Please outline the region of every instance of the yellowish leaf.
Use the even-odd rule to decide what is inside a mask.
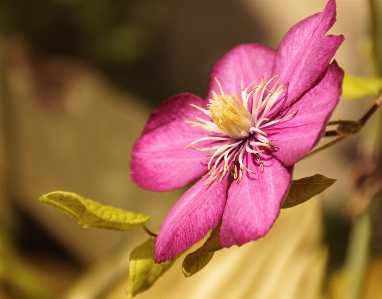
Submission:
[[[206,266],[212,258],[215,252],[223,248],[219,244],[219,239],[220,223],[219,226],[213,230],[211,234],[202,247],[201,247],[194,252],[187,255],[183,261],[182,270],[185,277],[189,277],[193,275],[198,272]]]
[[[343,92],[342,96],[347,99],[355,99],[364,97],[369,96],[377,96],[382,90],[382,78],[374,77],[366,78],[368,77],[358,77],[350,75],[346,73],[344,78],[343,85]]]
[[[293,207],[300,204],[321,193],[326,189],[332,185],[336,180],[334,179],[327,178],[324,176],[317,174],[311,177],[308,177],[297,180],[293,180],[287,197],[282,204],[282,208],[288,208]]]
[[[60,191],[55,191],[41,196],[39,200],[44,203],[52,206],[74,218],[83,228],[94,227],[114,230],[123,231],[130,230],[136,226],[148,221],[150,217],[140,214],[134,214],[134,213],[109,206],[104,206],[99,203],[89,199],[87,199],[75,193]]]
[[[154,256],[155,238],[151,238],[145,242],[141,245],[134,249],[131,254],[129,260],[129,276],[130,282],[129,295],[131,299],[138,294],[148,289],[172,266],[176,259],[163,263],[157,265],[154,261]]]

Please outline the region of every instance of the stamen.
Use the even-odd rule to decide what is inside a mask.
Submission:
[[[262,126],[262,128],[263,128],[273,125],[273,124],[281,122],[289,118],[291,118],[295,116],[297,114],[298,110],[294,111],[293,113],[286,116],[280,119],[279,119],[269,122]]]
[[[261,159],[259,155],[257,154],[255,154],[257,160],[260,165],[260,168],[262,172],[264,171],[264,167]]]
[[[256,132],[261,134],[265,136],[267,136],[267,134],[261,130],[255,127],[251,127],[250,130],[251,134],[252,133]]]
[[[185,148],[193,147],[193,149],[203,152],[208,156],[207,171],[204,177],[210,177],[206,184],[210,184],[218,178],[221,182],[228,173],[228,179],[234,179],[238,183],[242,180],[243,172],[256,173],[243,164],[245,155],[251,155],[255,157],[261,172],[265,169],[260,154],[266,151],[279,149],[272,142],[264,129],[281,122],[289,120],[296,115],[297,111],[279,118],[275,117],[280,113],[284,103],[279,101],[285,92],[286,84],[282,84],[279,78],[275,83],[275,76],[266,81],[262,80],[255,87],[256,80],[252,81],[245,89],[243,78],[240,83],[241,91],[241,100],[234,90],[234,94],[226,94],[220,82],[215,78],[221,94],[211,91],[214,98],[210,99],[206,109],[193,104],[190,105],[208,116],[210,121],[196,116],[194,121],[184,121],[194,127],[199,127],[207,131],[209,136],[200,138],[188,144]],[[200,148],[194,147],[194,145],[201,142],[206,145]],[[277,102],[277,107],[269,114]]]
[[[194,141],[187,145],[184,149],[186,149],[192,145],[198,142],[204,141],[207,140],[219,141],[224,140],[231,140],[230,138],[224,137],[217,137],[213,136],[211,137],[206,137],[200,138]]]
[[[207,110],[198,106],[194,104],[191,104],[189,105],[197,109],[207,115],[210,116],[209,110]]]
[[[210,99],[208,106],[210,112],[210,116],[212,120],[216,125],[219,129],[227,135],[234,139],[242,139],[249,136],[249,129],[254,125],[254,121],[251,115],[248,110],[243,103],[236,94],[232,95],[228,95],[224,93],[223,89],[219,81],[216,78],[216,81],[219,86],[221,93],[221,95],[216,94],[213,90],[213,99]]]

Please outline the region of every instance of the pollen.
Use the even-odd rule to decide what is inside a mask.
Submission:
[[[213,100],[211,98],[208,106],[210,114],[211,120],[215,123],[218,128],[228,136],[234,139],[242,139],[251,135],[250,130],[254,125],[254,119],[248,110],[247,110],[239,99],[237,95],[228,95],[224,93],[218,81],[217,82],[221,90],[221,96],[213,92]]]
[[[288,109],[284,110],[284,103],[287,84],[282,84],[280,79],[276,80],[277,75],[267,80],[255,80],[245,88],[242,79],[240,98],[235,91],[231,94],[226,94],[218,80],[216,80],[220,90],[218,95],[214,90],[206,109],[193,104],[190,105],[205,114],[208,120],[198,116],[193,120],[184,121],[194,127],[198,127],[207,131],[208,135],[191,142],[186,148],[191,146],[196,150],[204,152],[209,157],[206,176],[210,176],[207,185],[219,178],[220,182],[227,175],[239,184],[244,172],[252,173],[256,172],[245,165],[246,157],[251,156],[256,161],[260,171],[264,171],[264,165],[260,156],[265,150],[274,151],[278,149],[277,145],[274,145],[267,133],[268,128],[278,123],[290,120],[296,115],[297,111],[290,113]],[[199,147],[194,146],[199,143],[204,145]]]

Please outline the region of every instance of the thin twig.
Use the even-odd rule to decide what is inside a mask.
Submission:
[[[323,150],[333,145],[346,138],[347,137],[341,136],[336,139],[314,150],[309,153],[304,157],[300,160],[300,161],[306,158]]]
[[[154,233],[149,230],[145,225],[145,224],[142,223],[141,226],[144,231],[150,236],[153,237],[157,237],[157,234]]]
[[[348,137],[352,135],[360,132],[367,122],[371,117],[378,109],[382,104],[382,95],[381,93],[371,108],[357,121],[350,121],[346,120],[342,121],[341,120],[329,122],[327,125],[334,125],[338,124],[339,126],[342,124],[352,124],[356,127],[354,124],[359,124],[359,127],[358,127],[348,135],[341,134],[338,130],[334,131],[335,130],[326,131],[324,137],[334,137],[339,136],[338,138],[312,151],[306,155],[303,159],[319,152],[331,146]]]
[[[378,109],[382,104],[382,94],[380,94],[373,106],[367,111],[363,117],[359,120],[362,123],[363,127],[370,118]]]
[[[333,130],[329,130],[331,131],[326,131],[324,137],[335,137],[340,135],[337,131]]]

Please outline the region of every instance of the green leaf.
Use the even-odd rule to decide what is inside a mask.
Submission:
[[[130,230],[136,226],[148,221],[150,217],[140,214],[136,214],[109,206],[104,206],[99,203],[83,197],[77,194],[69,192],[58,191],[56,192],[52,192],[41,196],[39,200],[44,203],[52,206],[74,218],[83,228],[94,227],[114,230],[123,231]]]
[[[212,258],[215,252],[221,249],[219,241],[220,223],[213,231],[202,247],[201,247],[194,252],[187,255],[183,261],[182,270],[185,277],[189,277],[193,275],[198,272],[206,266]]]
[[[172,266],[176,259],[163,263],[157,265],[154,261],[154,256],[155,238],[151,238],[145,242],[141,245],[134,249],[131,254],[129,260],[129,272],[130,286],[128,295],[132,298],[138,294],[143,292],[151,288],[154,283]]]
[[[382,90],[382,78],[372,77],[369,78],[365,77],[357,77],[350,75],[346,73],[344,78],[343,85],[343,92],[342,97],[349,99],[355,99],[364,97],[369,96],[377,96]]]
[[[310,177],[303,178],[298,180],[293,180],[287,197],[282,204],[282,208],[288,208],[293,207],[300,204],[321,193],[326,189],[332,185],[336,180],[334,179],[327,178],[324,176],[317,174]]]

